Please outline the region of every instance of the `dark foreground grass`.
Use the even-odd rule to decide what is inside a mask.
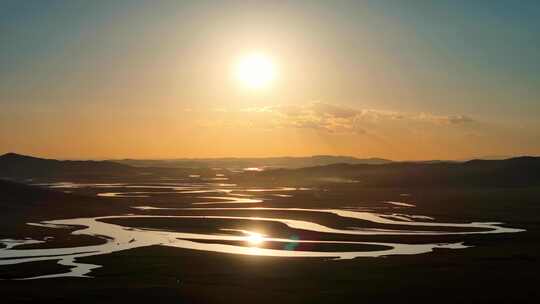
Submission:
[[[155,302],[182,303],[365,303],[398,301],[408,303],[419,301],[423,303],[484,303],[521,302],[534,303],[538,296],[537,280],[539,263],[534,250],[538,251],[538,246],[532,242],[516,246],[508,242],[494,246],[490,245],[457,251],[447,250],[438,250],[434,253],[414,256],[395,256],[383,258],[361,258],[353,260],[340,260],[260,257],[219,254],[155,246],[82,259],[81,261],[105,265],[93,272],[95,279],[65,278],[30,281],[2,281],[2,297],[10,302],[33,302],[68,303],[72,302],[141,303]],[[50,270],[50,261],[31,265],[39,270]]]

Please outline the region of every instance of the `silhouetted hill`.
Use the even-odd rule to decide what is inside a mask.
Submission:
[[[176,178],[184,178],[191,174],[199,174],[208,177],[212,177],[218,172],[210,168],[201,168],[149,167],[135,167],[111,161],[93,161],[89,160],[83,161],[59,160],[40,158],[12,153],[8,153],[0,156],[0,179],[6,179],[22,181],[29,179],[48,181],[51,180],[70,180],[104,181],[113,180],[132,181],[141,178],[147,178],[154,177],[159,179],[163,177]]]
[[[296,168],[334,164],[338,163],[361,164],[383,164],[393,162],[389,160],[380,158],[369,158],[363,159],[346,156],[320,155],[306,157],[280,157],[258,158],[212,158],[190,159],[151,160],[137,160],[133,159],[115,160],[117,162],[133,166],[144,167],[157,167],[180,168],[220,168],[239,169],[253,167],[278,168]]]
[[[46,159],[10,153],[0,156],[0,178],[26,178],[49,177],[87,176],[122,175],[127,175],[132,173],[137,170],[127,165],[106,161],[63,161],[51,159]]]
[[[371,165],[361,164],[357,165],[345,164],[337,164],[297,169],[282,169],[250,174],[246,179],[253,178],[260,178],[291,181],[298,180],[310,180],[314,182],[334,181],[339,182],[351,182],[369,186],[500,186],[540,186],[540,157],[518,157],[504,160],[473,160],[461,163],[453,162],[427,162],[421,163],[399,162],[377,165]]]
[[[435,161],[421,162],[389,162],[379,159],[371,159],[376,164],[366,164],[336,163],[298,168],[271,169],[263,172],[251,172],[235,175],[235,180],[242,181],[258,180],[262,179],[290,183],[303,183],[340,182],[355,183],[359,185],[392,187],[407,186],[533,186],[540,185],[540,157],[530,157],[526,156],[500,160],[472,160],[464,162]],[[0,178],[11,179],[42,178],[96,178],[113,177],[123,179],[133,179],[139,176],[173,176],[184,177],[192,173],[202,173],[212,177],[215,173],[211,167],[253,167],[256,161],[259,167],[264,162],[269,168],[271,163],[290,166],[304,164],[331,162],[340,160],[363,161],[355,158],[329,156],[316,156],[308,158],[296,158],[292,157],[257,159],[212,159],[205,163],[203,160],[195,160],[194,169],[184,168],[173,166],[188,166],[187,162],[175,162],[171,168],[166,163],[162,163],[163,167],[134,167],[109,161],[63,161],[33,157],[9,153],[0,157]]]

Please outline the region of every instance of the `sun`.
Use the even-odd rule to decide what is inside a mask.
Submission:
[[[262,54],[251,54],[242,58],[238,63],[236,67],[236,75],[241,84],[250,89],[258,89],[267,87],[274,81],[276,74],[275,66],[273,62],[269,57]]]

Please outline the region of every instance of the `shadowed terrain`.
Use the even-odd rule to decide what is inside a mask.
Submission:
[[[210,171],[203,169],[193,178],[183,172],[170,176],[149,175],[125,177],[121,174],[93,181],[91,177],[78,177],[78,183],[58,176],[28,185],[0,180],[2,215],[0,239],[23,239],[28,237],[43,243],[17,245],[15,249],[22,250],[104,245],[111,240],[102,237],[75,233],[83,227],[52,228],[32,226],[26,224],[81,217],[113,216],[102,221],[130,229],[151,230],[226,236],[224,240],[185,239],[204,245],[220,244],[244,247],[249,245],[236,230],[255,229],[275,238],[291,239],[289,244],[267,240],[252,250],[290,248],[299,252],[369,251],[385,250],[385,246],[365,244],[371,242],[414,244],[443,243],[463,243],[468,249],[435,248],[431,253],[337,260],[321,257],[280,257],[243,255],[150,245],[110,253],[76,258],[78,262],[101,266],[90,271],[91,278],[67,277],[22,281],[9,279],[64,273],[73,267],[56,263],[55,259],[0,266],[0,277],[4,279],[0,289],[7,302],[108,302],[129,301],[137,304],[152,301],[183,303],[273,303],[277,302],[346,303],[360,301],[404,301],[452,303],[462,302],[496,303],[513,301],[528,302],[538,295],[535,281],[539,261],[540,189],[536,186],[535,157],[499,161],[475,161],[458,164],[333,165],[324,167],[237,173],[226,170]],[[292,228],[278,222],[227,219],[228,216],[251,218],[288,218],[348,231],[353,227],[409,230],[408,221],[460,223],[501,221],[504,226],[526,230],[518,233],[449,235],[353,235],[318,232]],[[323,212],[307,212],[302,210],[336,210],[357,210],[398,217],[392,225],[354,219]],[[499,186],[504,172],[511,174],[520,170],[529,178],[507,187]],[[385,176],[373,184],[342,181],[364,176]],[[456,178],[461,175],[486,178],[482,183],[466,184]],[[442,227],[435,229],[447,232],[475,232],[473,228]],[[296,243],[292,240],[319,240],[339,243]],[[427,188],[427,175],[436,173],[438,177]],[[415,174],[416,185],[404,181],[404,176]],[[418,214],[423,218],[403,218],[404,214]],[[144,217],[121,218],[130,212]],[[432,230],[436,228],[420,227],[412,230]],[[196,216],[215,217],[201,220]],[[138,206],[150,206],[146,209],[132,208]],[[58,293],[58,283],[65,287]],[[247,204],[238,198],[249,198]],[[354,245],[340,242],[361,242]]]

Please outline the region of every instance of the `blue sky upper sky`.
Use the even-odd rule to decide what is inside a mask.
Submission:
[[[480,155],[517,154],[540,154],[540,3],[536,1],[441,1],[51,1],[0,1],[0,151],[14,151],[54,157],[159,157],[302,155],[325,153],[388,157],[395,159],[458,158]],[[265,53],[277,66],[277,77],[271,88],[254,92],[243,87],[230,75],[235,62],[251,52]]]

